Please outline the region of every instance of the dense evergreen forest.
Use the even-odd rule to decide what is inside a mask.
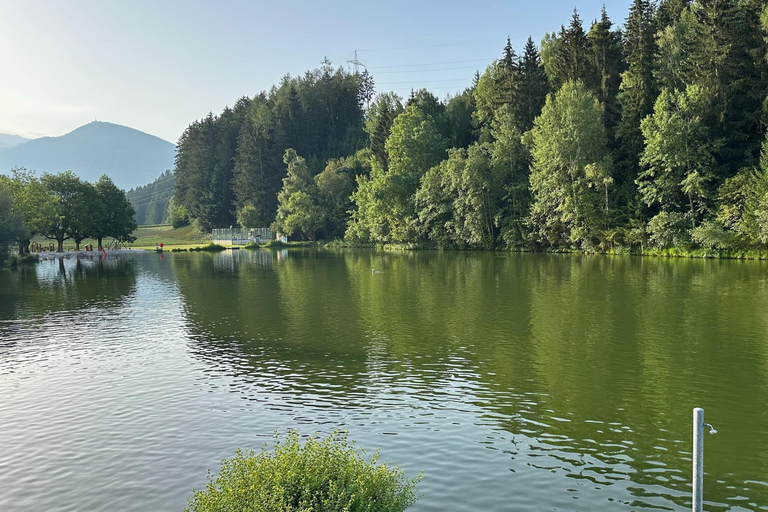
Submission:
[[[169,170],[162,174],[154,181],[144,186],[137,187],[126,192],[126,196],[131,203],[135,211],[135,216],[136,222],[140,225],[148,225],[165,223],[169,221],[169,204],[174,191],[175,183],[173,172]]]
[[[390,92],[376,92],[373,76],[333,68],[329,61],[300,77],[287,76],[271,89],[191,124],[178,141],[175,194],[170,215],[177,224],[191,219],[202,229],[240,224],[253,227],[269,225],[296,238],[345,240],[350,243],[400,243],[423,247],[472,248],[578,249],[588,251],[704,248],[711,251],[762,249],[768,241],[768,151],[763,150],[768,112],[768,68],[766,37],[768,14],[765,0],[635,0],[621,27],[613,22],[606,11],[586,27],[576,10],[566,25],[544,37],[538,48],[532,39],[516,51],[509,42],[464,93],[441,100],[427,90],[412,91],[407,99]]]

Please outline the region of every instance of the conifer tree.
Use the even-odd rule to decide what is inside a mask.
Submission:
[[[402,99],[394,93],[383,93],[376,96],[375,100],[370,106],[366,113],[365,130],[369,137],[369,145],[373,157],[385,172],[388,167],[388,157],[385,148],[386,141],[390,134],[391,127],[394,120],[403,110]]]
[[[580,81],[591,89],[595,89],[595,81],[589,57],[587,36],[583,28],[581,19],[576,9],[574,9],[568,29],[562,26],[558,35],[548,34],[542,42],[542,58],[552,90],[558,91],[566,81]]]
[[[604,6],[601,12],[601,19],[593,24],[588,35],[590,55],[590,62],[593,68],[594,77],[591,81],[594,86],[593,91],[604,109],[603,121],[610,141],[612,139],[614,127],[618,121],[620,113],[617,99],[623,66],[621,37],[619,32],[612,30],[612,23]]]
[[[533,127],[533,121],[539,114],[545,102],[548,89],[547,77],[538,51],[531,37],[529,37],[525,45],[519,66],[520,73],[517,106],[516,110],[518,127],[523,133]]]
[[[643,141],[640,125],[643,118],[652,113],[657,91],[656,82],[654,76],[656,48],[653,6],[649,0],[633,0],[624,28],[624,53],[627,69],[623,72],[618,99],[621,109],[621,119],[617,128],[617,134],[620,141],[619,165],[620,169],[619,180],[620,184],[631,183],[637,174],[639,158],[643,148]]]
[[[504,48],[501,63],[508,71],[512,71],[516,68],[517,64],[517,56],[512,46],[510,37],[508,37],[507,42]]]
[[[656,10],[655,23],[657,30],[663,30],[677,22],[685,9],[692,2],[689,0],[661,0]]]

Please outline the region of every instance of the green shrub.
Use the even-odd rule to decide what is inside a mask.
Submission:
[[[185,248],[174,248],[170,251],[173,253],[182,252],[186,252],[189,250]]]
[[[208,245],[201,247],[190,248],[189,251],[195,252],[199,251],[208,252],[214,252],[225,251],[226,247],[218,244],[210,243]]]
[[[691,230],[691,237],[694,242],[700,246],[710,250],[714,250],[727,249],[735,245],[736,241],[732,233],[724,229],[722,225],[716,221],[706,221],[697,227]]]
[[[278,248],[287,246],[288,245],[279,240],[270,240],[270,241],[266,243],[264,247],[269,248]]]
[[[670,248],[687,249],[690,242],[689,226],[691,225],[685,214],[674,212],[661,212],[652,218],[649,222],[647,228],[650,243],[658,249],[666,249]]]
[[[276,445],[272,453],[264,450],[260,453],[238,450],[234,458],[223,460],[219,474],[214,478],[209,474],[209,482],[205,490],[195,492],[185,508],[186,512],[213,512],[236,511],[265,512],[401,512],[415,503],[414,489],[419,478],[409,480],[399,468],[392,468],[385,464],[378,464],[378,452],[368,460],[347,441],[346,435],[337,431],[324,439],[314,435],[301,444],[297,432],[291,432],[283,442],[276,435]]]
[[[33,254],[29,253],[24,255],[20,257],[19,262],[21,264],[32,264],[39,263],[40,259],[38,254]]]
[[[38,254],[27,254],[20,256],[16,254],[9,254],[4,262],[5,267],[16,267],[23,264],[34,264],[39,263],[40,260]],[[3,265],[0,265],[0,269],[3,266]]]
[[[256,249],[260,248],[260,247],[259,243],[251,241],[244,246],[244,249],[250,249],[248,250]]]

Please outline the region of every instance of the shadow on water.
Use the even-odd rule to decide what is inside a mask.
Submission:
[[[631,508],[682,509],[688,504],[690,472],[690,410],[703,405],[721,434],[707,443],[708,501],[721,510],[768,503],[768,427],[758,406],[768,390],[768,280],[765,263],[697,260],[483,253],[326,251],[234,251],[216,255],[184,255],[172,261],[192,331],[190,350],[203,361],[236,377],[238,391],[257,401],[289,396],[289,402],[319,410],[375,410],[380,416],[403,408],[413,412],[400,427],[451,430],[444,422],[470,422],[488,434],[473,441],[504,455],[507,469],[553,493],[572,494],[593,507],[613,500]]]

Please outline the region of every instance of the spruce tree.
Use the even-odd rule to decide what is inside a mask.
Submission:
[[[658,30],[663,30],[667,27],[674,25],[679,19],[682,13],[685,9],[691,3],[690,0],[661,0],[658,5],[655,17],[655,24]]]
[[[766,66],[762,57],[764,46],[759,19],[761,6],[759,1],[720,0],[699,0],[692,9],[704,30],[698,45],[699,51],[696,64],[698,70],[696,83],[708,89],[712,102],[708,118],[714,138],[723,140],[718,152],[719,178],[724,179],[733,175],[744,165],[754,166],[758,163],[762,139],[762,102],[765,97],[766,81]]]
[[[534,119],[538,116],[545,102],[548,89],[547,77],[538,51],[531,37],[529,37],[525,45],[519,66],[520,74],[519,81],[517,107],[516,111],[517,115],[518,128],[523,132],[532,128]]]
[[[581,18],[575,8],[568,28],[561,26],[560,32],[556,35],[552,34],[547,34],[542,42],[542,57],[544,65],[552,90],[557,91],[566,81],[580,81],[592,90],[596,86],[589,59],[588,42],[586,33],[583,28]]]
[[[618,165],[619,163],[618,185],[632,183],[638,171],[638,162],[643,149],[643,139],[640,127],[641,121],[652,112],[657,93],[657,89],[654,74],[656,49],[653,6],[649,0],[634,0],[624,26],[624,56],[627,69],[623,72],[618,99],[621,109],[621,119],[617,127],[617,133],[620,143]]]
[[[504,48],[503,55],[501,62],[504,67],[508,70],[514,70],[517,65],[517,56],[512,46],[511,41],[509,36],[507,42]]]
[[[610,141],[613,137],[613,130],[619,119],[620,112],[617,99],[623,68],[621,37],[619,32],[612,30],[612,24],[604,6],[601,12],[601,19],[593,24],[588,35],[589,49],[589,55],[594,74],[592,81],[594,85],[593,91],[603,107],[603,122]]]

